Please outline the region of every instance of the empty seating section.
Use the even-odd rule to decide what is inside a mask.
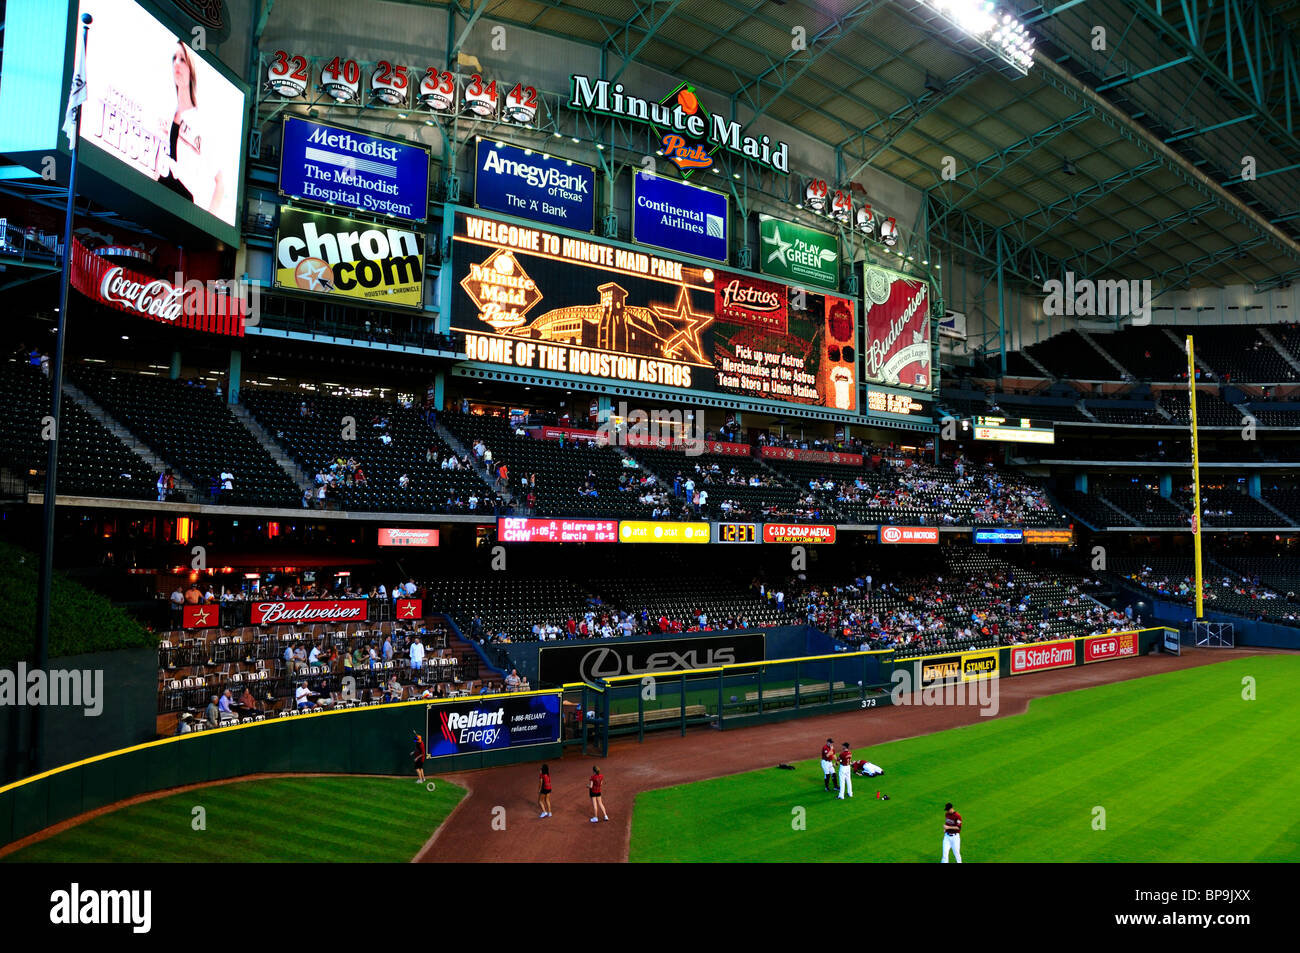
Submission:
[[[175,381],[124,373],[115,374],[104,368],[75,365],[71,374],[73,381],[101,404],[117,421],[137,435],[163,459],[174,465],[205,495],[226,469],[234,475],[233,489],[221,492],[215,499],[220,503],[268,506],[299,506],[302,492],[214,392]]]
[[[135,499],[154,498],[156,474],[132,451],[65,394],[61,405],[58,474],[58,491],[62,494]],[[47,463],[47,443],[42,437],[50,407],[51,381],[34,365],[12,362],[0,365],[0,410],[6,423],[0,430],[0,465],[11,470],[15,478],[28,479],[28,471],[39,471],[41,482]],[[42,484],[29,482],[28,489],[40,490]]]
[[[998,398],[997,404],[1003,415],[1010,418],[1024,418],[1060,421],[1088,422],[1088,419],[1076,406],[1056,403],[1049,403],[1027,400],[1018,400],[1008,397]]]
[[[1131,526],[1136,525],[1134,520],[1110,506],[1097,494],[1084,493],[1071,489],[1060,489],[1055,492],[1056,498],[1067,511],[1076,515],[1087,524],[1096,529],[1102,529],[1112,526]]]
[[[1274,586],[1259,572],[1260,561],[1253,560],[1245,564],[1208,562],[1202,567],[1203,590],[1206,608],[1289,625],[1300,625],[1300,602],[1295,595],[1295,587],[1287,584],[1289,577],[1285,575],[1275,580],[1281,585]],[[1189,603],[1194,601],[1193,561],[1190,557],[1151,557],[1122,557],[1112,560],[1109,568],[1124,578],[1171,601]]]
[[[1293,522],[1300,524],[1300,488],[1292,485],[1273,486],[1266,484],[1261,490],[1262,497],[1273,506],[1287,514]]]
[[[490,638],[503,633],[512,641],[534,641],[532,627],[539,624],[563,625],[570,616],[581,618],[593,602],[590,592],[573,581],[562,578],[536,579],[503,579],[491,577],[445,578],[433,580],[427,584],[428,598],[431,604],[451,615],[462,632],[472,638]],[[481,632],[472,624],[477,617],[482,623]]]
[[[1225,527],[1272,527],[1288,525],[1285,519],[1235,487],[1220,487],[1206,486],[1203,477],[1201,515],[1206,525]],[[1175,489],[1175,496],[1179,504],[1190,510],[1192,503],[1191,485]]]
[[[1300,402],[1274,402],[1258,400],[1250,402],[1247,406],[1250,412],[1256,418],[1258,426],[1279,427],[1300,427]]]
[[[1243,413],[1233,406],[1226,403],[1218,393],[1198,387],[1197,396],[1197,415],[1198,427],[1221,426],[1238,427],[1243,426]],[[1186,425],[1190,424],[1190,406],[1187,390],[1166,390],[1160,393],[1159,402],[1176,423]]]
[[[644,609],[652,628],[662,616],[687,628],[697,625],[698,615],[703,613],[710,628],[738,627],[743,621],[751,627],[765,627],[786,624],[797,624],[800,620],[776,608],[774,604],[743,584],[725,578],[689,577],[665,578],[628,577],[596,580],[595,586],[606,603],[616,605],[638,618]]]
[[[1131,517],[1140,526],[1189,526],[1190,516],[1168,499],[1160,496],[1158,486],[1152,481],[1145,479],[1098,483],[1092,491],[1101,495]]]
[[[1077,331],[1071,330],[1025,348],[1028,354],[1045,366],[1055,377],[1082,380],[1117,380],[1120,373],[1085,339]]]
[[[1026,358],[1024,354],[1018,351],[1007,352],[1006,369],[1006,376],[1042,378],[1044,373]],[[989,359],[991,363],[1000,368],[1000,360],[995,357]]]
[[[1300,381],[1300,375],[1272,344],[1260,337],[1258,327],[1238,325],[1234,326],[1202,326],[1174,329],[1180,340],[1189,332],[1193,335],[1197,357],[1211,367],[1219,379],[1235,382],[1283,383]]]
[[[416,409],[403,407],[385,399],[264,391],[245,395],[242,400],[256,418],[289,452],[308,475],[329,475],[332,462],[355,460],[365,480],[358,480],[348,467],[334,473],[336,490],[331,498],[345,509],[421,513],[492,513],[499,498],[472,468],[445,469],[441,463],[457,455]],[[403,474],[408,478],[406,487],[399,484]]]
[[[1161,326],[1148,325],[1135,327],[1130,326],[1116,332],[1100,333],[1092,332],[1091,336],[1132,375],[1141,380],[1152,381],[1173,381],[1185,379],[1187,364],[1186,354],[1170,338]]]
[[[614,448],[539,439],[516,435],[505,418],[448,412],[439,414],[439,419],[468,448],[479,438],[492,453],[494,463],[505,462],[509,470],[511,490],[526,497],[519,482],[524,476],[537,475],[537,486],[530,491],[536,495],[536,516],[541,517],[577,517],[648,518],[654,510],[652,506],[638,502],[638,493],[619,490],[619,478],[625,470],[622,457]],[[584,495],[584,485],[594,485],[596,496]]]
[[[1300,361],[1300,323],[1287,323],[1283,324],[1268,324],[1269,333],[1277,340],[1284,350],[1294,358]]]
[[[1135,425],[1166,425],[1171,423],[1159,413],[1154,402],[1136,402],[1122,401],[1118,399],[1102,400],[1089,399],[1085,401],[1085,406],[1090,414],[1099,421],[1105,423]]]

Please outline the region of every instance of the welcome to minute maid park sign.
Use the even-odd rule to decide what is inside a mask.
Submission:
[[[773,142],[767,134],[757,137],[745,134],[740,123],[709,112],[699,100],[692,86],[682,84],[658,102],[627,95],[622,84],[572,73],[569,109],[618,118],[650,125],[660,137],[663,155],[678,166],[685,178],[695,169],[712,167],[712,154],[721,148],[780,174],[788,174],[789,146],[783,141]]]

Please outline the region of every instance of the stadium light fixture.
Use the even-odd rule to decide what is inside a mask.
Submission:
[[[986,49],[993,53],[1022,75],[1026,75],[1033,64],[1034,39],[1025,26],[1013,12],[997,6],[990,0],[923,0],[923,2],[951,25],[961,30]]]

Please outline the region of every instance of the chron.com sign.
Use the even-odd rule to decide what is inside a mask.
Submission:
[[[617,647],[605,645],[591,646],[587,645],[542,647],[539,657],[539,679],[545,685],[557,685],[581,681],[593,682],[631,675],[649,675],[763,660],[765,648],[764,636],[760,633],[743,633],[716,637],[659,639],[623,644]]]

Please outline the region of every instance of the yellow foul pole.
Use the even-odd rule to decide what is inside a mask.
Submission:
[[[1192,526],[1193,536],[1196,608],[1196,619],[1203,619],[1203,594],[1201,528],[1201,503],[1196,402],[1197,398],[1193,337],[1188,335],[1186,341],[1188,368],[1192,474],[1193,482],[1193,519]]]

